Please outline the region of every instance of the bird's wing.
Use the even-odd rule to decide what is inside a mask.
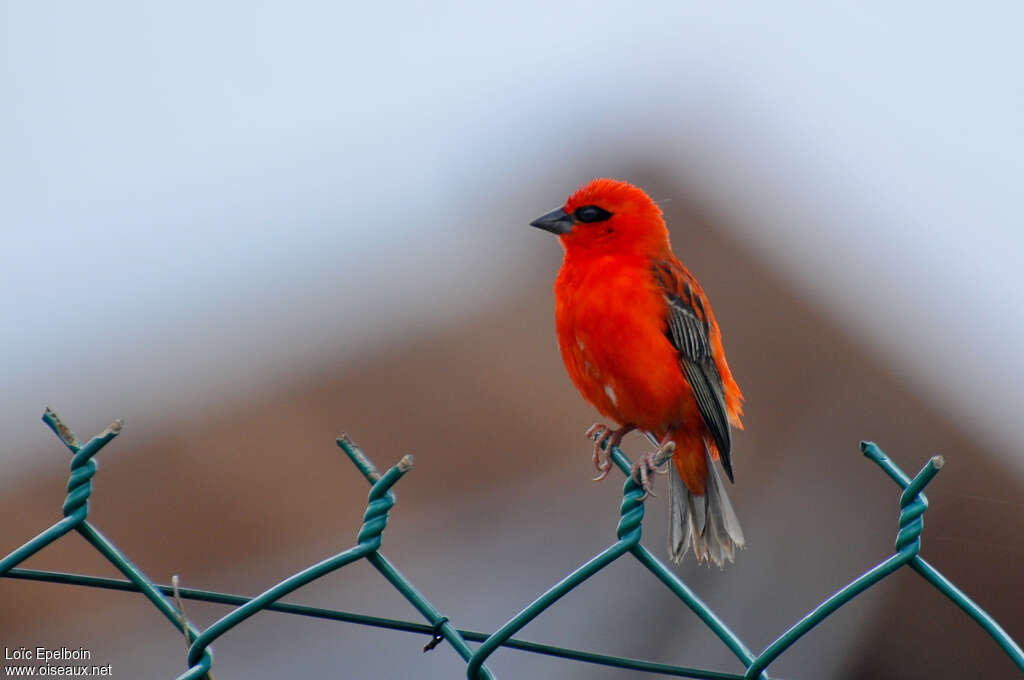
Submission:
[[[666,335],[679,354],[681,369],[695,396],[699,410],[714,439],[724,469],[729,479],[733,481],[731,462],[731,433],[722,380],[713,355],[710,341],[711,321],[707,311],[709,304],[695,279],[676,262],[660,260],[653,263],[653,272],[667,302],[666,321]]]

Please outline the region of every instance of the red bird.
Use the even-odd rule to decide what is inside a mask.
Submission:
[[[554,287],[558,343],[567,371],[584,398],[620,427],[613,431],[598,423],[587,432],[596,438],[593,459],[602,480],[612,465],[601,445],[618,446],[625,435],[634,429],[642,431],[663,448],[673,442],[676,474],[671,475],[669,555],[677,563],[692,545],[697,561],[732,562],[736,548],[744,546],[743,534],[714,463],[719,460],[731,482],[731,424],[741,429],[742,395],[726,362],[720,331],[709,302],[697,281],[672,253],[668,232],[660,209],[644,191],[628,183],[611,179],[595,179],[572,194],[564,205],[530,224],[558,235],[566,254]],[[634,467],[633,476],[650,492],[656,451],[643,457]]]

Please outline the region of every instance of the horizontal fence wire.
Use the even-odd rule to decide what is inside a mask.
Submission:
[[[922,491],[944,466],[942,456],[932,457],[912,479],[871,442],[861,442],[862,453],[880,467],[902,489],[895,553],[833,594],[779,636],[761,652],[755,655],[737,634],[677,576],[640,543],[646,493],[632,477],[630,460],[617,448],[610,450],[612,460],[626,476],[615,543],[596,555],[538,597],[493,634],[457,628],[380,552],[382,535],[396,500],[391,488],[414,466],[410,455],[382,473],[351,439],[342,435],[336,442],[371,485],[361,528],[352,547],[300,571],[254,597],[197,589],[155,584],[87,520],[92,477],[96,474],[95,455],[122,431],[120,420],[83,445],[52,409],[46,409],[43,419],[73,454],[62,519],[0,560],[0,577],[142,593],[172,624],[175,631],[188,637],[187,667],[177,680],[208,678],[213,664],[213,642],[258,612],[271,611],[427,635],[426,652],[445,642],[466,662],[468,680],[495,678],[485,661],[501,647],[593,664],[678,677],[717,680],[768,679],[766,669],[808,631],[865,590],[905,566],[918,573],[982,627],[1024,675],[1024,651],[994,619],[918,554],[928,500]],[[518,639],[514,635],[573,589],[627,553],[654,575],[719,638],[744,667],[739,674],[597,653]],[[282,602],[282,598],[314,580],[364,558],[423,616],[423,623]],[[79,533],[126,578],[116,579],[64,572],[17,568],[19,564],[71,531]],[[168,596],[228,605],[235,607],[203,631],[190,623]],[[668,448],[657,463],[665,463],[673,452]]]

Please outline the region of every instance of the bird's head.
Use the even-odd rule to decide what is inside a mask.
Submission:
[[[644,191],[624,181],[599,177],[582,186],[568,198],[565,205],[544,215],[529,224],[533,226],[555,233],[568,253],[657,255],[670,248],[667,231],[660,209]]]

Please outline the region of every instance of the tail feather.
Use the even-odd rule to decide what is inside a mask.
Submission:
[[[710,561],[722,567],[726,559],[732,563],[737,548],[744,548],[745,541],[738,519],[731,505],[721,478],[705,442],[705,455],[707,459],[708,476],[706,494],[702,497],[691,494],[676,471],[670,471],[670,521],[668,550],[671,559],[677,564],[691,547],[698,562]]]

